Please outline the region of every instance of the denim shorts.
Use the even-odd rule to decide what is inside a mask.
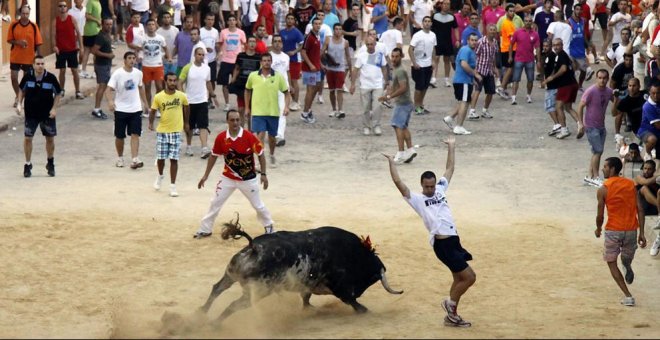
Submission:
[[[182,136],[180,132],[176,132],[172,133],[157,133],[156,156],[158,160],[162,160],[166,159],[177,160],[179,159],[180,148],[182,141]]]
[[[302,76],[303,84],[307,86],[314,86],[318,85],[319,82],[321,82],[321,73],[322,72],[319,71],[315,72],[302,72]]]
[[[267,132],[269,136],[273,137],[277,136],[277,132],[279,125],[279,117],[273,116],[252,116],[252,132],[256,133],[263,132]]]
[[[49,118],[49,117],[41,119],[37,118],[32,118],[26,117],[24,124],[24,137],[34,137],[37,127],[40,127],[43,136],[48,137],[54,137],[57,135],[56,122],[55,118]]]
[[[523,68],[524,68],[528,83],[534,81],[534,70],[535,62],[520,62],[516,61],[514,64],[513,74],[511,82],[519,82],[521,79]]]
[[[556,99],[557,89],[546,89],[545,94],[545,112],[548,113],[554,112],[557,110],[555,109]]]
[[[394,128],[404,129],[408,128],[408,126],[411,116],[411,114],[414,108],[414,103],[407,103],[409,104],[398,105],[398,104],[394,106],[391,122],[391,126],[396,127]]]
[[[606,128],[586,128],[585,130],[588,140],[588,141],[591,146],[591,150],[592,154],[602,154],[604,150],[604,146],[606,137]]]

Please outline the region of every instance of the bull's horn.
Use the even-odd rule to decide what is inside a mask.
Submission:
[[[403,292],[403,290],[399,291],[394,290],[390,287],[385,274],[385,270],[383,269],[381,269],[381,282],[386,291],[392,294],[402,294]]]

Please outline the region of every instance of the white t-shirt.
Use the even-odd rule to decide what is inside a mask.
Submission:
[[[248,13],[250,22],[256,22],[258,17],[258,11],[256,7],[256,6],[261,4],[263,2],[260,0],[240,0],[241,11],[242,11],[241,15]],[[240,23],[241,19],[242,18],[237,18]],[[237,1],[239,0],[235,0],[233,1]],[[249,8],[248,10],[248,6],[250,6]]]
[[[552,34],[553,38],[558,38],[562,39],[563,45],[563,50],[568,53],[570,50],[570,44],[572,36],[572,29],[570,25],[566,23],[562,22],[552,22],[548,27],[546,32]]]
[[[410,42],[410,46],[414,47],[414,57],[417,64],[421,67],[428,67],[432,65],[432,57],[434,54],[434,49],[437,43],[436,36],[434,32],[429,31],[429,33],[424,32],[424,30],[421,30],[414,34]]]
[[[86,18],[85,16],[86,12],[86,8],[84,5],[82,9],[79,9],[74,6],[70,9],[69,8],[68,14],[72,15],[76,21],[78,25],[78,32],[82,37],[83,33],[83,29],[86,22]]]
[[[421,217],[426,228],[429,232],[429,240],[432,247],[435,240],[434,235],[450,236],[454,236],[458,235],[453,217],[450,209],[448,205],[445,193],[449,185],[446,178],[442,177],[437,184],[433,197],[428,197],[420,193],[410,193],[410,198],[403,198],[418,214]]]
[[[229,0],[223,0],[220,8],[222,12],[223,11],[231,11],[231,9],[229,7]],[[240,0],[233,0],[233,9],[234,11],[238,11],[240,4]],[[238,15],[238,13],[235,14]]]
[[[278,54],[272,51],[270,53],[272,57],[272,63],[271,65],[272,69],[281,74],[284,78],[288,85],[288,75],[290,63],[290,58],[287,54],[282,52]]]
[[[621,43],[621,31],[624,27],[629,26],[632,20],[632,16],[629,13],[624,15],[623,13],[617,12],[611,17],[610,21],[619,20],[617,19],[623,18],[623,20],[617,22],[614,26],[612,40],[612,44]]]
[[[388,56],[387,49],[386,45],[382,42],[381,41],[377,41],[376,43],[375,50],[376,52],[380,52],[387,56]],[[362,44],[358,50],[356,54],[359,53],[367,53],[367,48],[365,44]]]
[[[166,53],[163,53],[163,49],[167,47],[167,45],[164,37],[156,33],[153,37],[147,35],[142,45],[144,55],[142,63],[143,63],[143,66],[150,67],[157,67],[163,65],[163,59]]]
[[[332,38],[333,34],[333,31],[327,24],[323,23],[320,28],[318,37],[322,47],[323,45],[326,39]],[[312,28],[311,23],[306,26],[305,33],[305,35],[308,35],[311,31]]]
[[[172,24],[177,26],[182,25],[181,15],[181,11],[184,10],[184,5],[183,0],[171,0],[170,4],[174,11]],[[160,3],[162,4],[166,1],[164,0],[160,0]],[[170,45],[168,46],[172,46],[174,45]]]
[[[177,35],[179,31],[177,27],[176,27],[172,25],[171,24],[169,29],[164,29],[163,26],[159,27],[156,32],[159,35],[163,36],[165,40],[167,48],[173,60],[177,60],[176,59],[177,56],[172,54],[175,41]]]
[[[199,104],[208,102],[208,93],[205,82],[210,81],[210,69],[208,65],[204,64],[198,67],[193,61],[190,65],[185,81],[185,91],[189,104]]]
[[[423,18],[426,16],[432,16],[433,10],[433,2],[426,0],[415,0],[413,4],[410,9],[411,12],[414,12],[414,18],[415,22],[419,24],[421,28]]]
[[[131,3],[131,8],[133,11],[142,12],[149,10],[149,0],[127,0],[127,3]]]
[[[142,46],[146,37],[146,33],[143,24],[140,23],[137,27],[129,27],[129,29],[131,29],[133,33],[133,39],[132,44],[138,46]],[[139,52],[129,48],[129,50],[137,53],[138,61],[142,59],[144,55],[142,50],[140,51]]]
[[[610,48],[609,47],[606,54],[607,58],[611,60],[617,65],[623,61],[627,45],[618,45],[615,51]]]
[[[205,26],[200,29],[200,34],[201,40],[207,48],[206,59],[206,63],[210,63],[216,60],[216,44],[219,40],[219,34],[218,30],[212,27],[209,31]]]
[[[358,53],[356,58],[355,67],[359,69],[360,89],[383,89],[383,76],[382,67],[386,66],[387,64],[384,52],[374,51],[374,53],[370,54],[368,52]]]
[[[143,87],[142,77],[143,79],[143,73],[136,68],[132,68],[131,72],[127,72],[122,66],[113,72],[108,82],[109,87],[115,90],[115,110],[126,113],[142,112],[142,104],[139,91],[139,87]]]
[[[196,43],[193,47],[191,51],[191,57],[190,62],[193,63],[195,59],[195,50],[200,47],[204,49],[205,53],[208,54],[206,47],[206,46],[203,41],[200,40],[200,41]],[[208,65],[208,62],[206,56],[203,62],[206,65]]]
[[[381,34],[379,41],[385,45],[386,49],[386,55],[389,56],[394,48],[399,44],[403,45],[403,39],[402,32],[397,29],[390,29]]]

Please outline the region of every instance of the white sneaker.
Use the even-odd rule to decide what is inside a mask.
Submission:
[[[402,164],[404,161],[404,151],[397,151],[397,152],[394,157],[393,160],[395,164]]]
[[[317,102],[320,104],[324,104],[323,96],[319,94],[318,96],[317,94]]]
[[[453,130],[455,126],[454,121],[454,119],[450,116],[445,116],[443,119],[443,120],[445,123],[449,128],[449,129]]]
[[[445,84],[445,87],[450,87],[452,86],[450,80],[449,82],[449,78],[445,78],[444,80]]]
[[[363,129],[363,135],[367,136],[371,134],[371,129],[367,127],[366,127],[364,128]]]
[[[567,128],[561,128],[559,133],[556,134],[556,138],[559,139],[563,139],[569,136],[570,136],[571,133],[569,132]]]
[[[549,136],[553,136],[560,132],[561,130],[561,125],[557,124],[552,126],[554,127],[548,133]]]
[[[164,180],[164,175],[157,175],[156,179],[153,186],[155,190],[159,190],[161,189],[161,185],[163,178]]]
[[[504,99],[508,99],[510,98],[509,96],[503,88],[499,87],[496,90],[496,92],[500,97]]]
[[[417,155],[417,153],[414,147],[411,147],[404,152],[404,163],[410,163]]]
[[[328,115],[328,116],[332,118],[336,117],[336,111],[330,111]]]
[[[223,110],[224,112],[228,112],[231,108],[230,104],[226,104]]]
[[[481,117],[476,114],[476,110],[474,109],[470,109],[467,118],[470,120],[479,120],[480,118]]]
[[[192,149],[191,145],[187,145],[185,150],[185,154],[188,156],[193,156],[194,154],[192,150]]]
[[[526,99],[527,103],[532,103],[531,95],[530,97],[528,94]]]
[[[433,76],[430,80],[430,84],[432,85],[436,85],[437,81],[438,80],[434,77]]]
[[[272,224],[263,228],[265,229],[264,233],[267,234],[271,234],[275,232],[274,227]]]
[[[488,109],[484,109],[486,108],[482,109],[482,112],[481,117],[488,119],[492,119],[494,117],[489,113]]]
[[[211,150],[207,147],[203,147],[201,151],[200,159],[208,159],[211,154]]]
[[[350,92],[349,89],[345,83],[342,90],[344,93],[348,93]]]
[[[629,307],[635,306],[635,301],[634,297],[630,296],[631,297],[625,297],[621,300],[621,304],[622,304],[625,306],[631,306]]]
[[[618,151],[619,151],[621,147],[624,140],[624,138],[621,134],[617,133],[614,138],[615,140],[615,150]]]
[[[373,128],[374,135],[379,136],[382,134],[382,130],[380,126],[377,126]]]
[[[120,168],[124,167],[124,161],[123,157],[119,157],[116,162],[115,165],[115,166]]]
[[[459,126],[457,126],[453,128],[453,133],[456,135],[468,135],[472,134],[472,133],[464,128],[465,127]]]
[[[156,113],[156,118],[160,118],[161,117],[161,113],[160,110],[157,110]]]
[[[176,189],[176,188],[175,184],[170,184],[170,197],[178,197],[179,195]]]
[[[511,105],[517,105],[516,96],[514,95],[512,96],[511,97]]]
[[[656,238],[651,248],[650,249],[650,255],[653,256],[657,256],[660,251],[660,233]]]
[[[290,104],[289,109],[292,111],[296,111],[300,110],[300,105],[296,102],[295,101]]]

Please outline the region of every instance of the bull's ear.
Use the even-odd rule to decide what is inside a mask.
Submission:
[[[372,245],[369,234],[365,239],[361,234],[361,240],[362,244],[365,248],[371,252],[375,252],[375,250]]]

